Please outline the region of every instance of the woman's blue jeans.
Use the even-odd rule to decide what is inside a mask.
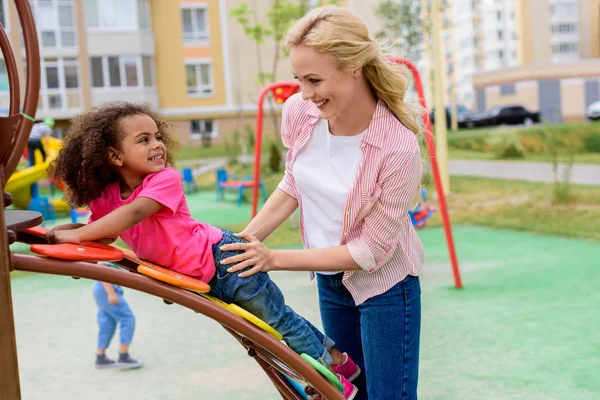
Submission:
[[[419,277],[408,276],[385,293],[371,298],[357,306],[342,282],[343,273],[333,275],[317,274],[320,311],[325,332],[336,344],[336,348],[343,352],[347,352],[364,372],[353,382],[359,390],[356,400],[417,400],[421,312],[420,288]]]

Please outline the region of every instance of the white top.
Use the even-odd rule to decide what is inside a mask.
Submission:
[[[327,119],[320,119],[316,124],[313,132],[308,142],[299,152],[293,166],[293,173],[302,205],[302,215],[306,240],[309,249],[322,248],[340,245],[342,235],[343,213],[348,192],[355,179],[357,171],[363,157],[360,144],[366,131],[354,136],[334,136],[329,132]],[[343,271],[321,272],[323,274],[335,274]]]
[[[40,141],[44,135],[52,135],[53,132],[51,128],[46,124],[42,122],[41,122],[34,124],[31,130],[31,132],[29,136],[29,140],[31,140]]]

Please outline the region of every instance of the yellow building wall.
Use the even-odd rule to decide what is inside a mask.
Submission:
[[[563,119],[567,122],[583,119],[586,107],[585,102],[585,84],[583,79],[566,79],[561,81],[561,108]]]
[[[522,105],[530,111],[538,111],[540,107],[539,107],[538,84],[534,81],[530,81],[526,82],[520,82],[515,85],[515,93],[512,95],[500,95],[500,86],[493,86],[485,88],[486,102],[486,108],[489,109],[495,106],[518,104]]]
[[[590,54],[592,58],[600,58],[600,0],[591,0],[589,18],[590,16],[590,30],[591,50],[591,54]]]
[[[185,0],[185,4],[194,3],[205,3],[207,7],[209,32],[209,46],[188,47],[183,45],[182,32],[181,7],[182,2],[175,0],[152,0],[151,8],[152,12],[152,23],[155,41],[155,56],[157,89],[159,94],[161,108],[198,107],[220,106],[226,104],[226,94],[224,73],[225,67],[223,61],[220,18],[219,9],[219,0]],[[210,97],[189,97],[187,93],[185,66],[185,60],[195,58],[211,58],[214,87],[214,95]]]

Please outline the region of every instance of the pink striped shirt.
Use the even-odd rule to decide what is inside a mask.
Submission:
[[[384,293],[408,275],[419,275],[424,259],[423,247],[408,214],[420,184],[422,165],[418,140],[416,136],[394,117],[383,102],[379,100],[371,123],[360,145],[363,157],[354,182],[350,187],[346,200],[340,245],[347,245],[352,257],[362,269],[344,272],[343,283],[349,291],[357,305],[376,295]],[[301,235],[305,248],[307,243],[304,230],[302,214],[302,200],[295,183],[292,167],[300,150],[307,143],[320,116],[320,112],[312,102],[302,100],[301,94],[294,94],[284,104],[282,118],[282,140],[287,149],[285,176],[277,187],[298,200],[301,213],[300,226]]]

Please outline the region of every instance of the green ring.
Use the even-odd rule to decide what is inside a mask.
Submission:
[[[35,122],[35,118],[32,117],[22,112],[20,112],[20,116],[21,115],[27,119],[31,121]]]
[[[307,354],[303,352],[300,356],[327,379],[331,383],[336,386],[339,391],[343,393],[343,387],[338,377],[328,369],[319,362]]]

